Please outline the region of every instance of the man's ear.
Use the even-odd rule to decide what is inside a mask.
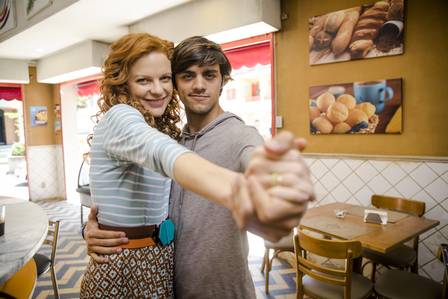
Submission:
[[[224,77],[221,82],[220,91],[219,92],[219,96],[221,96],[223,89],[224,86],[226,82],[224,81]]]
[[[223,77],[222,78],[221,85],[220,89],[219,96],[221,96],[223,88],[228,82],[229,80],[230,82],[230,76],[225,76]]]

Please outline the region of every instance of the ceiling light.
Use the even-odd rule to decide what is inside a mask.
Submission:
[[[233,41],[238,40],[273,32],[278,31],[276,28],[264,22],[259,22],[244,26],[242,26],[228,30],[208,35],[206,37],[211,40],[219,44],[221,44]]]

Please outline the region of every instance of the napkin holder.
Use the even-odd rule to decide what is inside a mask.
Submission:
[[[383,211],[374,210],[370,210],[366,209],[365,211],[364,209],[364,222],[368,223],[383,224],[387,224],[388,218],[387,212]]]

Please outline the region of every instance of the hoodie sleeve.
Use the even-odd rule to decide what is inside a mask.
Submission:
[[[240,144],[240,150],[238,155],[240,163],[241,172],[244,172],[247,168],[249,164],[252,154],[256,147],[261,146],[264,142],[262,137],[254,127],[246,126],[241,132],[240,135],[241,146]]]

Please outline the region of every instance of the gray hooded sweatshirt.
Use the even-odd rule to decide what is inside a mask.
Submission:
[[[255,291],[247,263],[248,250],[247,234],[239,230],[230,213],[226,208],[206,200],[191,192],[184,190],[178,184],[173,183],[171,194],[170,214],[176,226],[175,249],[175,298],[212,298],[216,299],[255,298]],[[237,172],[244,172],[250,159],[251,154],[255,148],[263,143],[263,139],[254,127],[247,126],[239,117],[226,111],[220,115],[212,122],[195,134],[190,134],[185,127],[180,143],[204,158],[218,165]]]

